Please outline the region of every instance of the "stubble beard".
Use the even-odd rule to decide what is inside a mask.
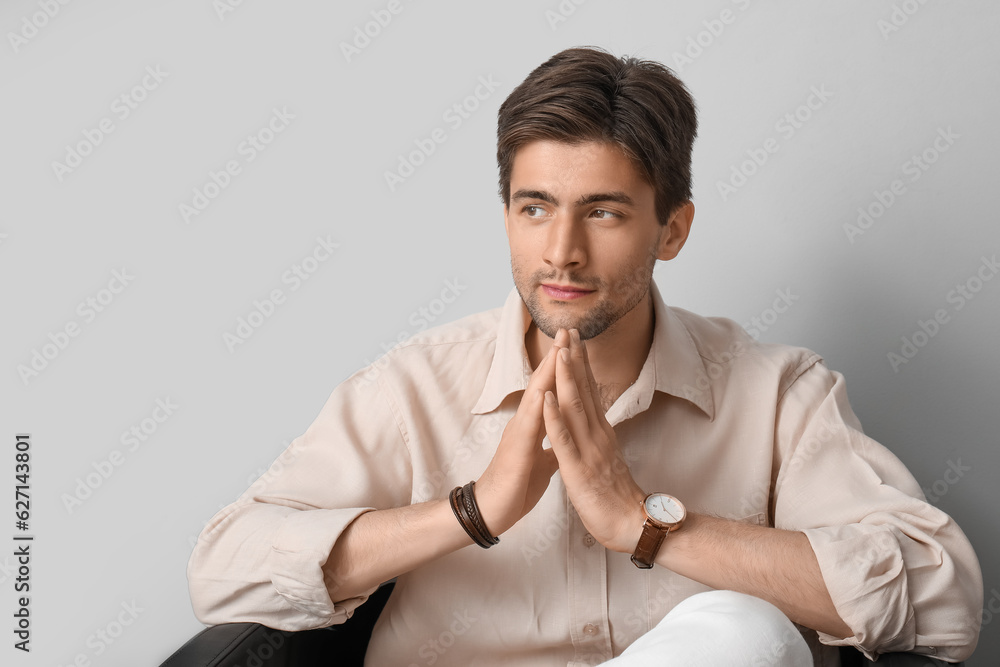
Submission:
[[[609,329],[641,303],[647,294],[657,258],[655,248],[652,248],[645,264],[630,273],[620,277],[610,284],[600,279],[582,279],[570,273],[558,282],[568,282],[584,288],[596,290],[604,296],[576,322],[569,317],[550,314],[541,305],[542,294],[538,288],[542,283],[556,281],[557,275],[540,270],[526,277],[512,256],[511,265],[515,286],[537,328],[553,340],[560,328],[577,328],[583,341],[593,338]],[[617,304],[612,297],[613,293],[624,294],[625,300]],[[553,308],[570,307],[570,304],[555,302]]]

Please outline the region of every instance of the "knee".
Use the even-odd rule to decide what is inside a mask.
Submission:
[[[745,664],[757,665],[794,664],[811,664],[811,658],[809,650],[801,634],[792,622],[776,606],[760,598],[732,591],[711,591],[690,596],[675,607],[664,621],[671,617],[685,617],[687,622],[707,630],[707,636],[721,645],[728,645],[735,649],[742,647],[744,657],[756,657]],[[794,658],[786,663],[787,658]]]
[[[742,627],[757,621],[762,626],[777,624],[782,625],[790,622],[778,608],[765,600],[750,595],[728,590],[716,590],[697,594],[685,599],[674,608],[677,613],[706,613],[717,614],[724,618],[736,618]]]

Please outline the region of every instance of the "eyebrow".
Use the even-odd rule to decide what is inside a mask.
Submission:
[[[622,191],[611,191],[609,192],[588,194],[578,199],[575,203],[576,206],[586,206],[598,202],[613,202],[634,207],[634,201],[629,195]],[[558,200],[550,193],[540,190],[519,189],[512,196],[512,201],[517,201],[525,199],[537,199],[551,204],[558,205]]]

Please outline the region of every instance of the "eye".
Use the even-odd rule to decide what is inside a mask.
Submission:
[[[541,217],[545,213],[544,209],[539,206],[535,205],[526,205],[522,210],[523,213],[529,217]]]
[[[621,217],[617,214],[604,209],[595,209],[591,215],[599,219],[606,220]]]

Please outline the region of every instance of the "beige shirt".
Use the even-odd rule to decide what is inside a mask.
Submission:
[[[819,664],[837,665],[836,650],[817,643],[858,645],[868,653],[916,651],[952,660],[967,658],[978,640],[983,593],[981,571],[968,539],[946,514],[925,502],[919,485],[895,456],[865,435],[849,405],[842,376],[825,368],[819,356],[805,349],[757,343],[733,322],[666,307],[654,283],[655,330],[652,347],[638,378],[606,412],[640,488],[677,495],[691,511],[806,533],[838,612],[855,634],[845,641],[804,629]],[[337,386],[316,420],[236,502],[217,514],[203,530],[187,571],[196,616],[206,624],[253,620],[280,629],[297,630],[342,623],[364,599],[331,600],[320,571],[341,531],[361,513],[447,497],[450,489],[479,477],[491,459],[505,424],[513,416],[531,371],[523,341],[531,319],[515,289],[502,307],[423,332]],[[586,532],[557,473],[539,504],[488,551],[472,544],[400,577],[374,632],[367,660],[368,665],[593,665],[617,655],[684,598],[709,588],[663,568],[637,569],[626,554],[607,551]]]

